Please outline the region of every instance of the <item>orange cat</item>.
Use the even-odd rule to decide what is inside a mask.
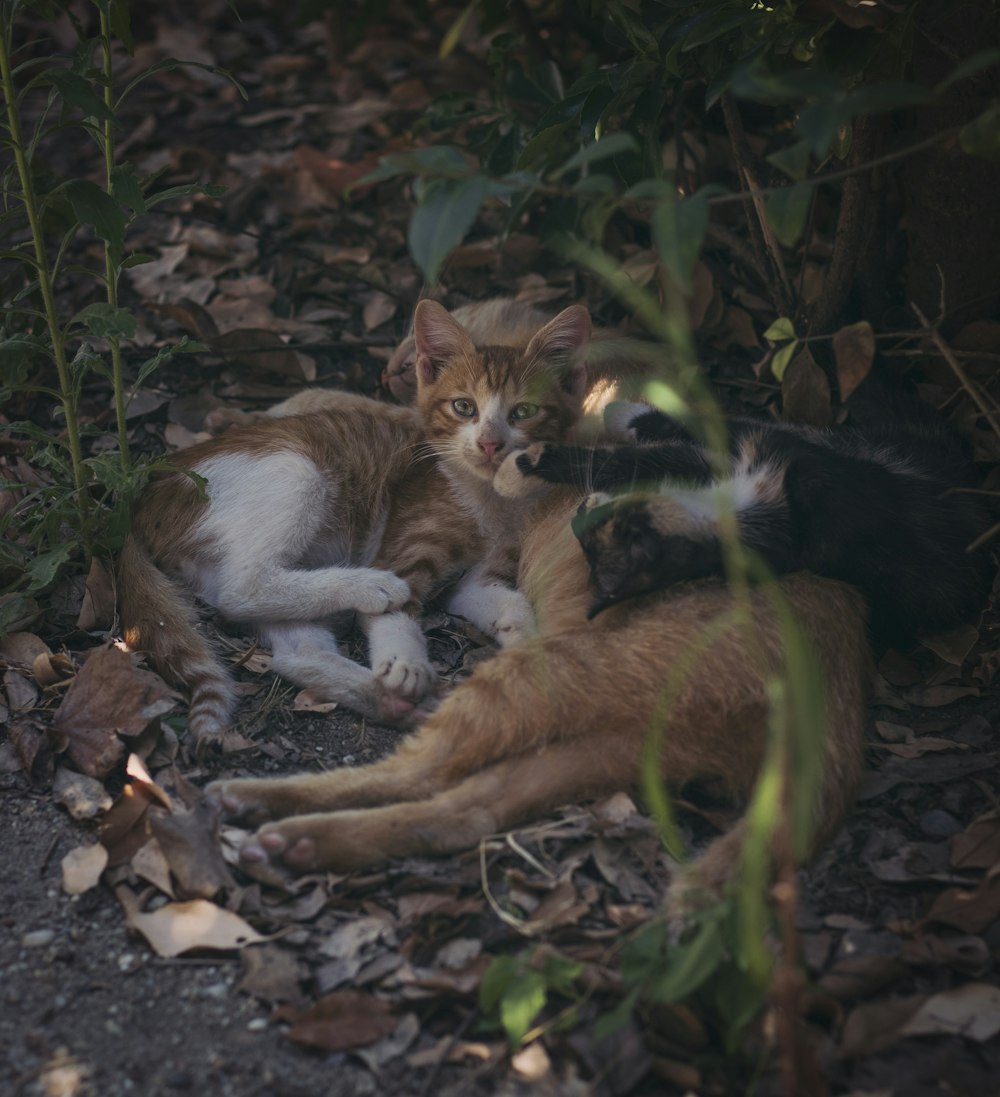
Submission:
[[[390,857],[458,851],[564,803],[603,795],[635,785],[650,730],[661,728],[660,771],[670,787],[707,779],[737,801],[747,801],[765,752],[769,714],[768,679],[783,666],[782,641],[771,599],[777,590],[788,602],[824,666],[828,697],[829,732],[824,745],[823,786],[815,803],[816,837],[822,841],[838,825],[860,775],[865,697],[870,673],[862,600],[852,588],[803,574],[752,591],[750,619],[720,625],[734,608],[733,596],[720,581],[695,583],[610,608],[591,622],[586,617],[593,598],[586,563],[569,526],[580,498],[564,490],[539,502],[524,529],[519,581],[536,611],[538,636],[481,664],[389,758],[369,766],[277,779],[238,779],[215,782],[208,790],[228,815],[261,826],[240,851],[246,863],[269,861],[297,872],[324,869],[342,872],[373,865]],[[694,866],[698,883],[717,890],[732,875],[741,844],[741,826],[717,839]],[[676,689],[668,710],[663,707],[669,683]],[[518,475],[509,462],[500,476]]]
[[[435,302],[425,301],[416,311],[418,408],[392,407],[346,393],[323,393],[321,409],[296,416],[305,393],[291,399],[270,418],[180,452],[176,460],[206,483],[204,495],[196,479],[179,470],[156,478],[141,498],[121,559],[122,619],[129,646],[147,651],[165,677],[192,690],[188,725],[197,742],[219,734],[230,721],[236,697],[230,677],[198,627],[193,595],[233,620],[254,623],[272,649],[274,670],[296,683],[373,719],[406,722],[437,685],[416,616],[431,593],[462,576],[448,606],[505,645],[533,632],[531,609],[514,585],[520,517],[529,504],[502,497],[493,491],[493,476],[509,452],[534,440],[561,440],[580,415],[585,378],[579,355],[590,338],[587,309],[572,305],[542,327],[522,347],[476,347],[464,328]],[[343,611],[355,611],[368,638],[371,667],[362,666],[340,655],[330,619]]]

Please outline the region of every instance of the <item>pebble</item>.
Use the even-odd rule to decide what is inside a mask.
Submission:
[[[42,929],[29,932],[24,935],[21,940],[22,947],[27,948],[37,948],[44,947],[52,943],[55,938],[56,934],[55,930],[49,929]]]
[[[268,1026],[268,1022],[266,1018],[259,1017],[251,1020],[247,1025],[248,1032],[261,1032],[266,1030]]]
[[[309,931],[300,927],[286,934],[284,939],[287,944],[298,947],[308,944],[310,937]]]
[[[229,990],[228,984],[221,982],[222,983],[210,984],[199,989],[199,996],[207,998],[220,999],[227,997]]]

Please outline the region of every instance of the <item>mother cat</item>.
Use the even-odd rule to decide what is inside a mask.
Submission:
[[[128,645],[149,652],[161,674],[192,689],[188,728],[197,743],[222,732],[235,706],[234,685],[215,652],[198,630],[192,594],[231,619],[254,623],[272,648],[275,671],[368,717],[406,722],[437,685],[416,616],[434,588],[465,573],[448,606],[505,644],[532,632],[531,608],[515,589],[518,518],[527,505],[494,493],[493,476],[511,450],[540,440],[559,441],[579,416],[587,378],[580,354],[591,336],[587,309],[572,305],[516,346],[478,346],[441,305],[425,300],[416,311],[418,409],[391,407],[348,394],[325,393],[320,407],[305,393],[310,414],[295,415],[297,396],[278,416],[182,451],[176,459],[185,469],[156,478],[139,502],[121,560],[122,619]],[[368,636],[371,670],[340,655],[329,620],[341,611],[356,611]]]
[[[764,755],[769,717],[768,680],[785,662],[772,597],[785,597],[820,660],[827,687],[829,728],[824,742],[817,727],[815,750],[823,752],[823,779],[815,804],[816,837],[828,837],[849,803],[860,771],[869,662],[862,597],[850,587],[802,574],[753,591],[748,615],[734,620],[734,597],[720,581],[708,580],[611,607],[591,622],[586,618],[592,599],[587,564],[569,526],[580,495],[562,489],[538,503],[524,530],[519,582],[535,609],[539,635],[481,664],[389,758],[369,766],[277,779],[239,779],[216,782],[208,790],[230,816],[261,825],[240,852],[247,862],[271,861],[296,871],[327,869],[340,872],[375,864],[389,857],[455,851],[565,803],[606,794],[636,784],[649,732],[661,726],[659,768],[670,786],[706,779],[737,802],[748,799]],[[732,876],[741,844],[740,825],[714,842],[696,864],[697,882],[715,889]],[[499,476],[519,476],[512,454]],[[676,689],[668,709],[663,706],[668,688]]]

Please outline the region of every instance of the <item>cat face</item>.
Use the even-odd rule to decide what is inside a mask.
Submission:
[[[485,345],[477,347],[465,329],[442,306],[432,301],[421,301],[414,316],[418,402],[429,441],[444,461],[488,482],[509,453],[537,441],[559,441],[580,415],[587,378],[581,352],[590,339],[590,318],[584,306],[571,306],[542,327],[523,348]]]

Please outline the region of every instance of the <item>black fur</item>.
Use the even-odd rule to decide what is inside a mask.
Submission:
[[[744,418],[730,420],[730,478],[745,478],[759,472],[770,487],[736,510],[742,540],[776,575],[804,569],[856,585],[869,601],[872,639],[877,646],[898,645],[975,620],[987,600],[992,569],[986,550],[967,550],[991,523],[977,496],[959,490],[972,484],[970,462],[959,440],[931,410],[905,394],[868,385],[852,425],[827,431]],[[663,500],[693,499],[727,479],[714,477],[708,453],[677,423],[653,408],[635,415],[628,427],[637,444],[586,448],[546,446],[535,460],[523,455],[517,462],[522,473],[615,495],[611,502],[581,512],[573,528],[586,554],[598,598],[591,615],[618,601],[689,579],[723,574],[723,553],[713,526],[674,524],[664,529],[664,514],[675,514]]]

